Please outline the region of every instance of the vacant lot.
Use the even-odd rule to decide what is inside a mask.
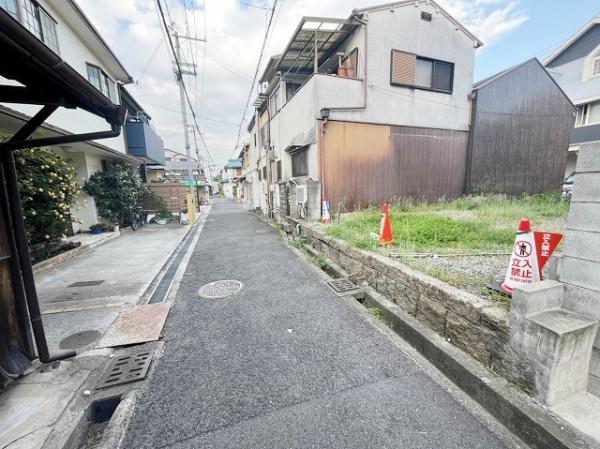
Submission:
[[[480,295],[487,295],[484,285],[503,276],[509,253],[512,247],[518,222],[522,218],[530,218],[533,228],[557,232],[564,232],[569,201],[558,196],[546,195],[525,196],[510,198],[500,195],[486,196],[468,196],[450,201],[440,201],[431,204],[403,202],[390,206],[390,216],[395,245],[379,248],[374,234],[379,232],[381,214],[377,208],[370,208],[343,215],[338,223],[323,226],[327,234],[347,241],[357,247],[380,252],[393,257],[400,257],[403,262],[459,287]]]

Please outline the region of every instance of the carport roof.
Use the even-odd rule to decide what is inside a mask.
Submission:
[[[309,74],[314,72],[315,50],[315,36],[317,43],[316,49],[318,53],[318,66],[322,65],[332,57],[337,49],[348,36],[360,25],[354,20],[317,17],[303,17],[284,51],[280,56],[274,72],[297,74]]]

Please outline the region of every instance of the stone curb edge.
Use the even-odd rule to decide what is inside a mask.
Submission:
[[[413,347],[453,383],[479,404],[510,431],[533,449],[587,449],[600,447],[594,440],[583,435],[567,423],[552,415],[545,409],[534,403],[530,397],[520,392],[503,378],[493,375],[457,348],[447,343],[437,334],[410,316],[399,307],[389,301],[370,287],[362,287],[365,294],[365,305],[380,308],[384,322],[397,334]]]

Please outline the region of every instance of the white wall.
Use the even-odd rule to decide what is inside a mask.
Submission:
[[[368,31],[367,76],[368,80],[367,109],[360,111],[331,111],[331,119],[460,130],[468,130],[470,115],[468,95],[473,82],[475,42],[444,16],[430,5],[404,6],[373,11],[365,15]],[[454,63],[454,81],[452,94],[395,86],[390,85],[390,61],[392,49]],[[329,107],[362,105],[362,82],[321,76],[317,85],[317,111]],[[345,49],[348,53],[356,46],[359,50],[359,78],[364,78],[364,27],[360,27],[347,42]],[[433,16],[432,22],[421,21],[421,11],[430,12]]]
[[[94,54],[93,50],[82,41],[71,27],[66,23],[57,10],[45,0],[38,1],[57,22],[56,29],[59,45],[60,57],[85,78],[88,80],[86,62],[98,66],[115,81],[115,73],[108,67],[101,62],[99,57]],[[80,133],[109,130],[109,125],[104,119],[82,110],[70,110],[60,107],[46,122],[74,133]],[[124,133],[113,139],[104,139],[98,142],[122,153],[126,153]],[[7,104],[10,108],[24,113],[31,116],[39,110],[39,106]],[[17,84],[1,77],[2,83],[9,84]]]

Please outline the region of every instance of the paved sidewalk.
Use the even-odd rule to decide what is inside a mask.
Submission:
[[[134,306],[157,275],[189,230],[189,226],[174,224],[161,226],[150,224],[135,232],[126,230],[122,235],[100,246],[88,249],[57,265],[35,274],[36,285],[42,311],[44,324],[49,345],[52,352],[67,348],[59,348],[60,341],[77,332],[94,331],[90,338],[99,337],[103,334],[120,312]],[[78,282],[89,283],[86,285],[72,286]]]
[[[442,448],[497,449],[505,445],[389,340],[361,317],[342,299],[333,294],[312,267],[293,253],[270,227],[232,202],[217,199],[191,258],[164,330],[164,352],[147,384],[141,392],[129,424],[123,446],[129,448],[356,448]],[[236,296],[220,299],[199,299],[197,291],[203,284],[221,279],[238,279],[246,285]]]

